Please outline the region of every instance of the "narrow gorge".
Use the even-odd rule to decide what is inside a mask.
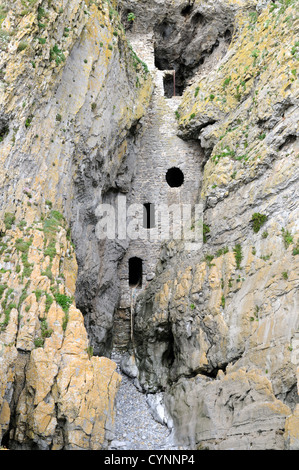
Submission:
[[[127,416],[131,426],[147,425],[151,413],[155,438],[143,447],[160,449],[221,450],[299,450],[299,331],[298,104],[299,14],[297,0],[0,0],[0,450],[108,450],[127,432],[119,418],[126,397],[130,412],[136,407],[136,416]],[[137,396],[142,397],[142,415],[138,416]],[[164,210],[172,227],[164,224]],[[146,430],[138,445],[148,438]]]

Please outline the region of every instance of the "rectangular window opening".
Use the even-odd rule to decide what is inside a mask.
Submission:
[[[133,288],[136,287],[141,288],[142,286],[143,266],[143,260],[137,257],[134,257],[129,259],[129,286]]]
[[[155,227],[155,205],[152,203],[146,203],[142,206],[144,207],[143,218],[143,227],[147,229],[150,229]]]

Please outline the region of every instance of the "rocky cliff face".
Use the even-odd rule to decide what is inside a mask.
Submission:
[[[219,45],[211,49],[210,67],[197,63],[193,83],[185,91],[177,113],[180,138],[199,141],[204,152],[202,187],[197,199],[204,204],[204,220],[205,242],[201,251],[190,259],[182,246],[172,243],[165,247],[157,268],[157,277],[137,302],[135,324],[136,353],[140,385],[149,392],[165,391],[165,403],[173,419],[177,440],[196,447],[254,449],[296,447],[298,443],[298,214],[296,189],[298,185],[298,95],[297,65],[298,57],[298,12],[294,1],[263,4],[256,2],[194,2],[187,6],[175,1],[175,6],[158,4],[166,18],[156,24],[155,31],[160,31],[165,22],[172,23],[164,31],[164,43],[157,45],[158,52],[180,34],[184,38],[184,25],[201,18],[196,51],[203,50],[203,42],[209,40],[211,31],[218,33]],[[175,48],[168,55],[171,68],[176,68],[176,64],[190,62],[190,50]],[[227,29],[233,34],[227,52],[216,58],[215,51],[230,38]],[[297,423],[290,431],[289,422]]]
[[[171,100],[172,82],[166,72],[176,70],[176,95],[183,95],[176,113],[178,136],[194,148],[196,142],[202,169],[200,190],[193,195],[204,207],[204,247],[190,258],[180,243],[170,242],[162,247],[154,279],[140,295],[135,308],[134,338],[138,385],[150,394],[161,391],[176,441],[197,448],[224,449],[299,449],[298,401],[298,207],[296,191],[298,183],[298,9],[295,0],[264,1],[250,0],[101,1],[2,1],[0,5],[0,277],[0,426],[3,445],[18,449],[105,449],[113,428],[113,403],[120,379],[109,356],[113,342],[113,316],[119,302],[120,290],[117,269],[129,245],[116,240],[100,241],[96,238],[97,208],[100,203],[114,203],[117,195],[130,193],[142,134],[142,117],[146,115],[154,85],[147,67],[132,50],[126,36],[150,35],[153,39],[156,69],[165,70],[164,93]]]
[[[25,2],[1,2],[1,89],[0,100],[1,162],[0,166],[1,182],[0,210],[1,216],[1,288],[0,332],[1,358],[0,418],[2,443],[18,449],[98,449],[104,447],[112,434],[114,397],[119,383],[114,364],[107,358],[93,357],[93,352],[108,352],[112,316],[118,293],[113,284],[113,262],[106,271],[105,259],[112,250],[117,261],[125,247],[99,246],[93,230],[97,221],[93,210],[106,198],[112,197],[117,188],[125,192],[132,176],[134,156],[127,157],[134,138],[133,130],[144,111],[151,92],[151,81],[127,42],[114,3],[73,1],[50,2],[38,0]],[[88,337],[82,313],[89,314],[87,323]]]

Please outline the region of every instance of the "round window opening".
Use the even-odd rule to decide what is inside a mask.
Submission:
[[[178,168],[174,167],[168,170],[166,174],[166,180],[169,186],[174,188],[182,186],[184,182],[184,175],[182,171]]]

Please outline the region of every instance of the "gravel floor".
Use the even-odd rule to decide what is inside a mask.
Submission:
[[[122,373],[119,367],[121,356],[114,353],[112,358],[118,365],[118,372],[122,377],[120,388],[116,400],[115,438],[111,443],[109,450],[153,450],[182,449],[172,445],[170,436],[171,432],[167,427],[154,420],[146,400],[146,395],[138,391],[129,377]]]

